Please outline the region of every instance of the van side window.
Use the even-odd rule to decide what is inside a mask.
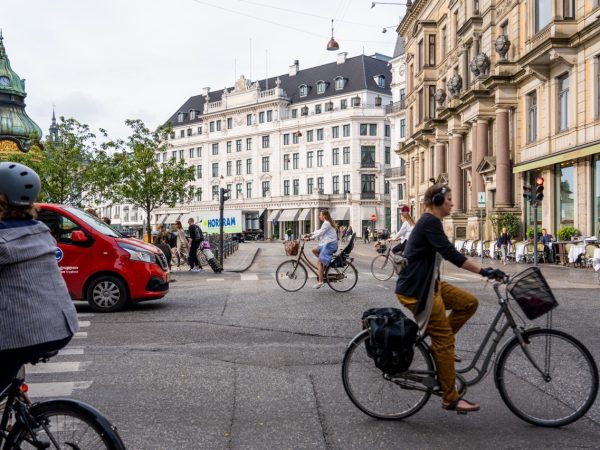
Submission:
[[[37,219],[45,224],[50,230],[52,235],[56,240],[58,242],[66,244],[72,244],[71,237],[73,231],[82,229],[77,224],[57,212],[44,210],[39,210]]]

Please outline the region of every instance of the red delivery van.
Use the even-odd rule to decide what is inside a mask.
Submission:
[[[160,249],[137,239],[127,238],[97,218],[75,207],[55,204],[36,204],[38,211],[38,220],[46,224],[57,241],[57,261],[71,296],[75,300],[86,300],[95,311],[110,312],[122,309],[127,303],[162,298],[169,292],[169,272],[166,258]]]

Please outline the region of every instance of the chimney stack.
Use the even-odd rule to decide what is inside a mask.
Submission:
[[[339,52],[337,56],[337,64],[341,64],[345,63],[348,53],[346,52]]]
[[[202,91],[202,95],[205,97],[208,97],[209,93],[211,88],[209,87],[204,87]]]
[[[299,71],[299,60],[294,60],[294,64],[290,66],[290,69],[289,76],[295,76]]]

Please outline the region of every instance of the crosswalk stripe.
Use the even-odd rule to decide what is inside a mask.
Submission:
[[[220,281],[218,282],[222,281],[225,281],[225,279],[223,278],[208,278],[205,280],[211,282]]]
[[[59,355],[80,355],[84,354],[84,350],[83,348],[75,347],[70,347],[70,346],[66,348],[59,351]]]
[[[74,362],[50,362],[41,364],[31,365],[27,365],[26,370],[26,374],[40,374],[55,373],[72,372],[76,372],[82,370],[82,365],[86,363],[84,363],[78,361]]]
[[[79,313],[77,314],[78,318],[84,318],[93,317],[94,315],[94,313]]]
[[[88,333],[86,332],[78,332],[74,334],[73,338],[87,338]]]
[[[255,281],[259,280],[259,276],[256,274],[242,274],[240,279],[242,280],[240,281]]]
[[[29,396],[34,398],[39,397],[53,397],[70,396],[75,389],[88,389],[91,385],[93,381],[80,381],[76,382],[61,382],[39,383],[27,383],[29,390]]]
[[[91,323],[90,321],[79,321],[79,326],[80,328],[89,327]]]

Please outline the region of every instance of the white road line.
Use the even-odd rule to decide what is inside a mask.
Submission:
[[[58,397],[71,395],[75,389],[88,389],[91,385],[93,381],[80,381],[78,382],[64,382],[42,383],[27,383],[29,390],[28,392],[30,397],[34,398],[39,397]]]
[[[82,371],[84,363],[78,361],[76,362],[50,362],[41,364],[31,365],[27,365],[26,370],[26,374],[41,374],[52,373],[75,372]]]
[[[242,274],[240,280],[243,281],[257,281],[259,280],[259,276],[256,274]]]
[[[225,281],[225,279],[223,278],[207,278],[206,281],[210,282],[221,281]]]
[[[79,313],[76,315],[80,318],[84,318],[93,317],[94,315],[94,313]]]
[[[86,338],[87,338],[88,333],[86,332],[78,332],[74,334],[73,338],[77,339]]]
[[[84,354],[84,349],[79,347],[69,347],[62,350],[60,350],[58,355],[80,355]]]
[[[382,285],[377,285],[377,286],[382,288],[386,290],[390,290],[390,288]]]
[[[91,323],[90,321],[79,321],[79,324],[80,328],[89,327]]]

